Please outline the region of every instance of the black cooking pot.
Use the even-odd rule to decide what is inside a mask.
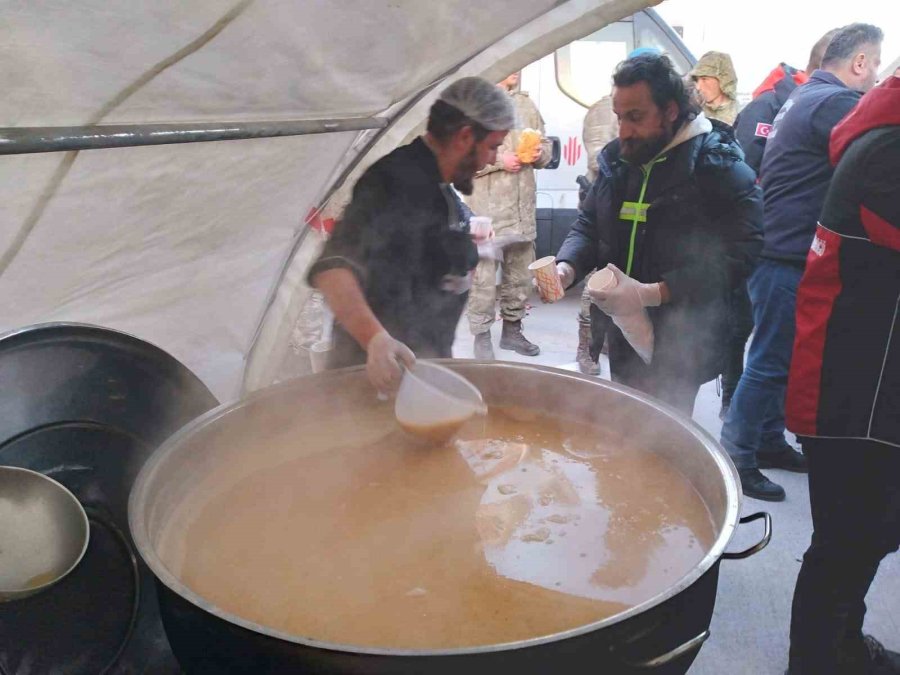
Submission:
[[[313,432],[342,445],[377,437],[394,423],[367,383],[362,369],[335,371],[298,380],[265,390],[239,403],[212,411],[181,430],[152,456],[137,479],[129,501],[129,521],[138,551],[158,578],[161,614],[174,653],[187,673],[307,673],[389,675],[420,673],[444,674],[513,672],[526,674],[614,672],[685,673],[709,634],[721,558],[744,558],[766,546],[771,535],[771,517],[760,512],[742,520],[765,519],[763,540],[745,552],[724,552],[738,522],[741,495],[736,470],[720,446],[703,430],[670,408],[635,391],[603,381],[553,369],[498,362],[447,361],[442,363],[471,380],[482,392],[488,405],[517,405],[594,424],[603,430],[604,441],[657,452],[689,479],[712,515],[715,541],[702,560],[676,584],[628,611],[569,631],[508,644],[441,650],[376,649],[326,643],[277,631],[227,612],[194,593],[166,567],[156,550],[162,530],[181,500],[190,495],[210,466],[229,466],[235,457],[264,452],[264,438],[274,430],[301,438]]]

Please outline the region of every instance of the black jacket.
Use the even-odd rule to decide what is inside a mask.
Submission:
[[[728,301],[732,291],[749,276],[761,246],[762,197],[753,172],[743,161],[743,154],[727,125],[712,121],[712,130],[692,137],[662,154],[666,158],[651,169],[644,200],[649,205],[646,222],[637,227],[631,276],[644,283],[665,281],[670,291],[672,302],[648,310],[654,325],[655,349],[652,363],[646,367],[616,328],[608,321],[611,365],[617,380],[628,382],[654,377],[666,377],[698,383],[711,380],[720,373],[729,335]],[[612,262],[625,272],[633,223],[619,218],[623,201],[637,201],[644,178],[641,168],[627,164],[620,156],[618,139],[606,146],[600,155],[599,174],[577,219],[556,257],[574,266],[578,280],[591,270]]]
[[[420,138],[398,148],[375,163],[361,176],[354,188],[352,197],[319,258],[307,273],[311,284],[317,273],[340,266],[353,271],[373,312],[388,332],[423,358],[450,357],[455,330],[467,300],[467,282],[478,261],[477,249],[470,239],[468,220],[470,213],[449,185],[443,184],[434,155]],[[337,367],[365,363],[365,353],[340,326],[335,326],[335,352],[330,365]]]
[[[770,73],[766,79],[754,93],[753,100],[742,109],[735,121],[735,135],[745,154],[745,162],[759,175],[763,154],[768,136],[771,131],[775,117],[792,92],[807,78],[802,72],[782,63]]]

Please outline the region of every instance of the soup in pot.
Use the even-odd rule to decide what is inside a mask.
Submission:
[[[439,649],[503,643],[550,635],[607,618],[664,592],[698,564],[715,539],[711,516],[690,482],[663,459],[649,452],[597,442],[603,435],[594,427],[521,409],[491,408],[487,417],[472,421],[449,443],[426,447],[397,430],[371,443],[319,449],[297,438],[295,448],[278,448],[279,461],[240,472],[226,466],[211,469],[200,495],[175,506],[156,548],[169,570],[196,593],[229,613],[291,635],[346,645],[408,649]],[[270,449],[264,445],[246,451],[263,455]]]

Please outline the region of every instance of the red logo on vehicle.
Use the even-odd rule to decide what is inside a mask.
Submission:
[[[756,127],[755,136],[764,138],[768,138],[772,130],[772,124],[758,123]]]
[[[580,159],[582,152],[582,147],[577,137],[570,136],[567,142],[563,148],[563,154],[566,164],[573,165]]]

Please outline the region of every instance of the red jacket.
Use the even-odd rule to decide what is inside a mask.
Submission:
[[[797,295],[796,331],[786,406],[787,427],[801,437],[869,439],[900,448],[900,215],[900,78],[893,77],[864,96],[852,112],[833,129],[830,142],[830,160],[836,167]]]

